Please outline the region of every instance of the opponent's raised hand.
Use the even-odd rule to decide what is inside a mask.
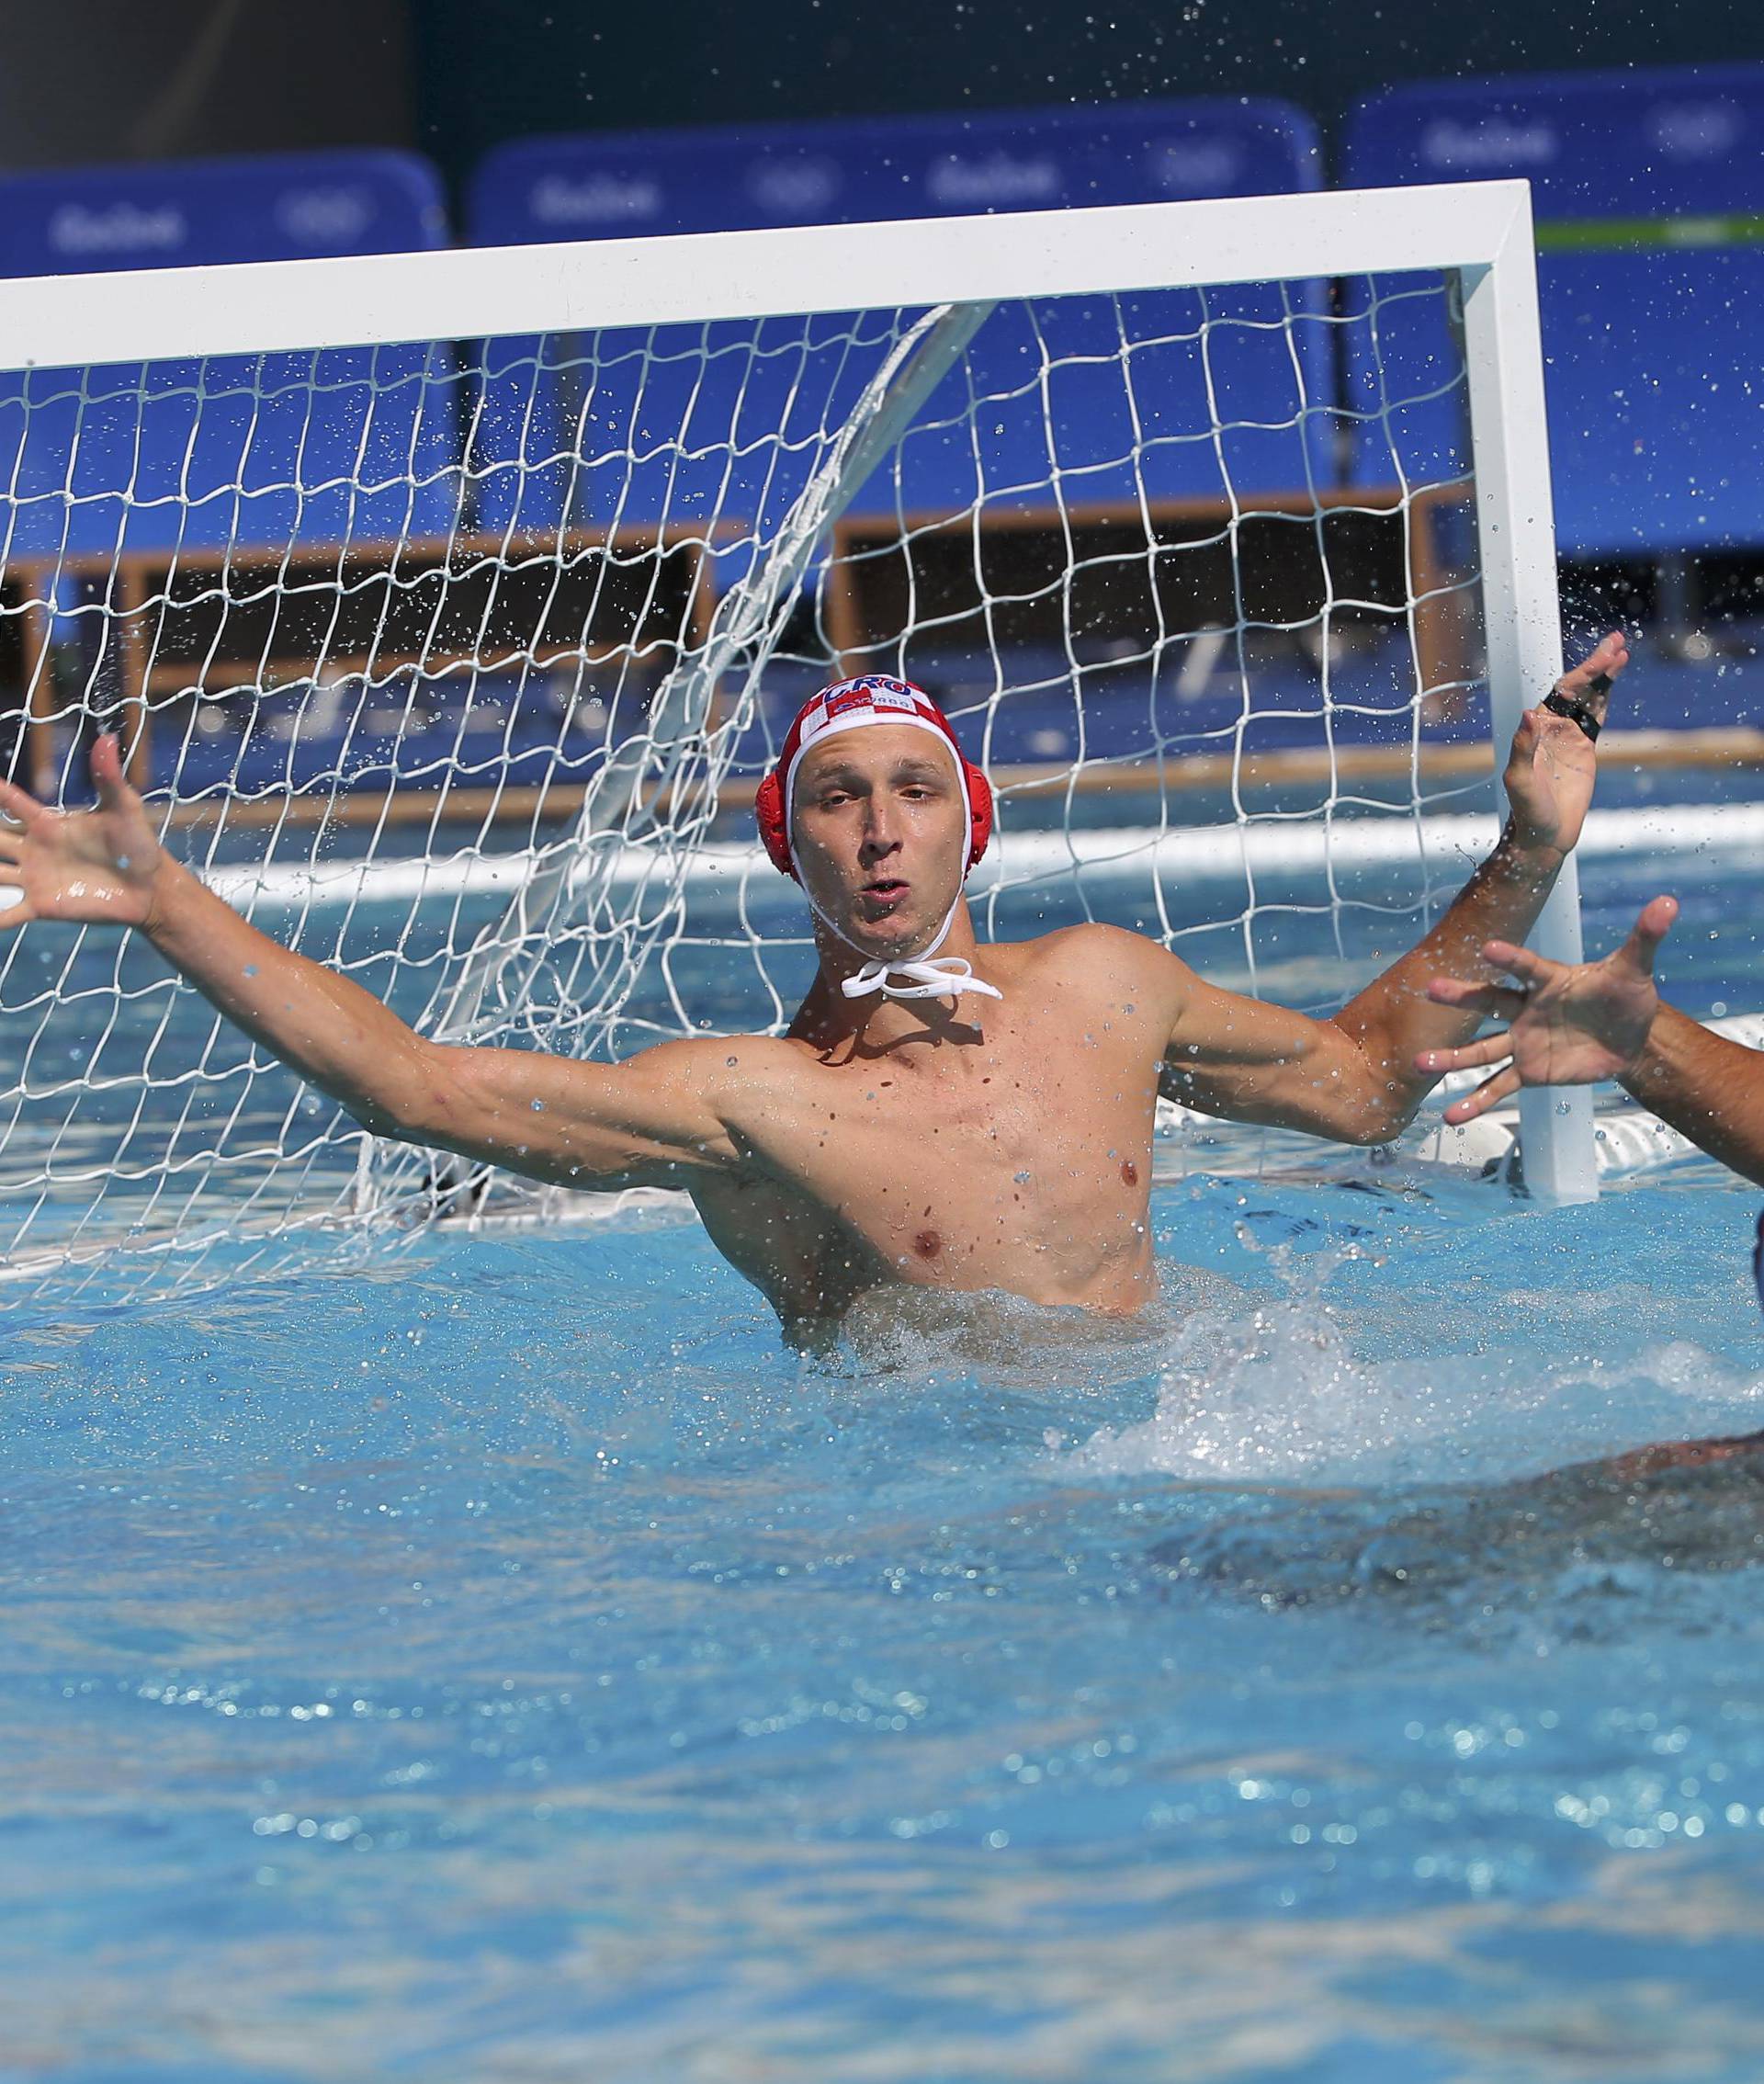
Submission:
[[[1540,706],[1526,710],[1515,737],[1504,777],[1517,843],[1527,848],[1549,848],[1566,855],[1578,840],[1592,794],[1598,763],[1593,741],[1571,716],[1558,715]],[[1602,725],[1608,710],[1611,685],[1628,663],[1627,642],[1620,631],[1605,636],[1591,654],[1555,683],[1555,692],[1586,710],[1596,724]]]
[[[1569,967],[1504,942],[1489,942],[1482,951],[1487,961],[1522,980],[1518,989],[1437,977],[1428,990],[1431,1000],[1509,1022],[1509,1027],[1461,1047],[1419,1053],[1416,1068],[1430,1074],[1505,1062],[1505,1068],[1445,1110],[1444,1120],[1456,1124],[1475,1118],[1524,1086],[1582,1084],[1623,1077],[1634,1069],[1660,1005],[1652,975],[1656,952],[1678,914],[1677,900],[1662,895],[1645,907],[1625,944],[1600,961]]]
[[[0,884],[19,890],[18,899],[0,912],[0,929],[17,927],[35,918],[144,926],[151,924],[155,877],[164,856],[141,798],[124,776],[119,746],[114,734],[98,738],[91,754],[91,772],[98,800],[96,809],[68,813],[46,807],[17,785],[0,780]]]

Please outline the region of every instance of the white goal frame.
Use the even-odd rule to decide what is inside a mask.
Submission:
[[[1462,299],[1494,753],[1563,669],[1529,184],[1511,180],[976,217],[146,271],[10,281],[0,302],[0,370],[50,368],[769,317],[1426,270],[1456,275]],[[1592,1199],[1598,1179],[1589,1091],[1555,1088],[1521,1094],[1526,1184],[1544,1202]],[[1570,858],[1531,938],[1540,951],[1565,962],[1581,958],[1577,881]]]

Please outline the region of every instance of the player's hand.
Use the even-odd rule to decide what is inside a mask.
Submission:
[[[91,772],[98,800],[96,809],[73,813],[49,809],[16,784],[0,781],[0,883],[18,891],[17,899],[0,912],[0,929],[14,928],[39,918],[146,927],[151,924],[156,874],[164,857],[141,797],[124,777],[119,746],[114,734],[96,741],[91,755]]]
[[[1428,989],[1431,1000],[1510,1023],[1509,1027],[1459,1048],[1423,1051],[1414,1059],[1418,1070],[1433,1074],[1506,1062],[1504,1069],[1445,1109],[1444,1120],[1455,1124],[1473,1119],[1524,1086],[1583,1084],[1623,1077],[1633,1070],[1643,1049],[1659,1003],[1652,974],[1657,950],[1678,914],[1677,900],[1660,895],[1645,905],[1625,944],[1599,962],[1567,966],[1504,942],[1489,942],[1481,952],[1491,964],[1521,979],[1519,989],[1436,977]]]
[[[1592,794],[1597,766],[1596,748],[1577,722],[1539,707],[1526,709],[1515,737],[1503,780],[1511,811],[1513,841],[1523,849],[1569,853],[1578,840]],[[1602,726],[1609,706],[1610,685],[1593,685],[1599,679],[1613,683],[1629,662],[1626,641],[1621,631],[1608,634],[1589,656],[1555,683],[1555,690],[1583,704]]]

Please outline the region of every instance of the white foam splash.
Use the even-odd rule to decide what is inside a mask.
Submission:
[[[1363,1252],[1355,1245],[1299,1255],[1283,1244],[1266,1254],[1273,1286],[1257,1297],[1200,1308],[1170,1339],[1156,1410],[1141,1423],[1103,1426],[1080,1443],[1047,1436],[1063,1473],[1098,1477],[1175,1476],[1192,1480],[1275,1484],[1473,1479],[1532,1472],[1656,1441],[1751,1431],[1764,1421],[1764,1376],[1683,1337],[1623,1352],[1623,1327],[1597,1310],[1589,1319],[1570,1297],[1519,1289],[1480,1307],[1475,1316],[1453,1315],[1424,1294],[1408,1298],[1415,1335],[1405,1339],[1401,1325],[1370,1328],[1360,1311],[1327,1299],[1331,1274]]]

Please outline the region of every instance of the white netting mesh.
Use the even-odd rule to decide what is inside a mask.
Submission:
[[[995,777],[1001,839],[973,883],[982,933],[1009,938],[1088,914],[1152,932],[1222,980],[1311,1005],[1335,1001],[1462,878],[1456,831],[1437,814],[1489,801],[1487,708],[1477,669],[1458,365],[1441,277],[1374,285],[1311,283],[268,356],[0,378],[2,755],[42,794],[79,802],[89,736],[119,722],[175,848],[272,934],[350,973],[432,1033],[619,1054],[663,1034],[777,1025],[813,963],[799,900],[750,843],[752,787],[798,701],[833,672],[890,671],[928,686]],[[458,1184],[418,1152],[363,1154],[360,1132],[170,979],[151,948],[105,931],[33,925],[0,952],[0,1249],[13,1271],[92,1262],[120,1240],[153,1249],[129,1278],[188,1279],[254,1240],[351,1213],[421,1214]]]

